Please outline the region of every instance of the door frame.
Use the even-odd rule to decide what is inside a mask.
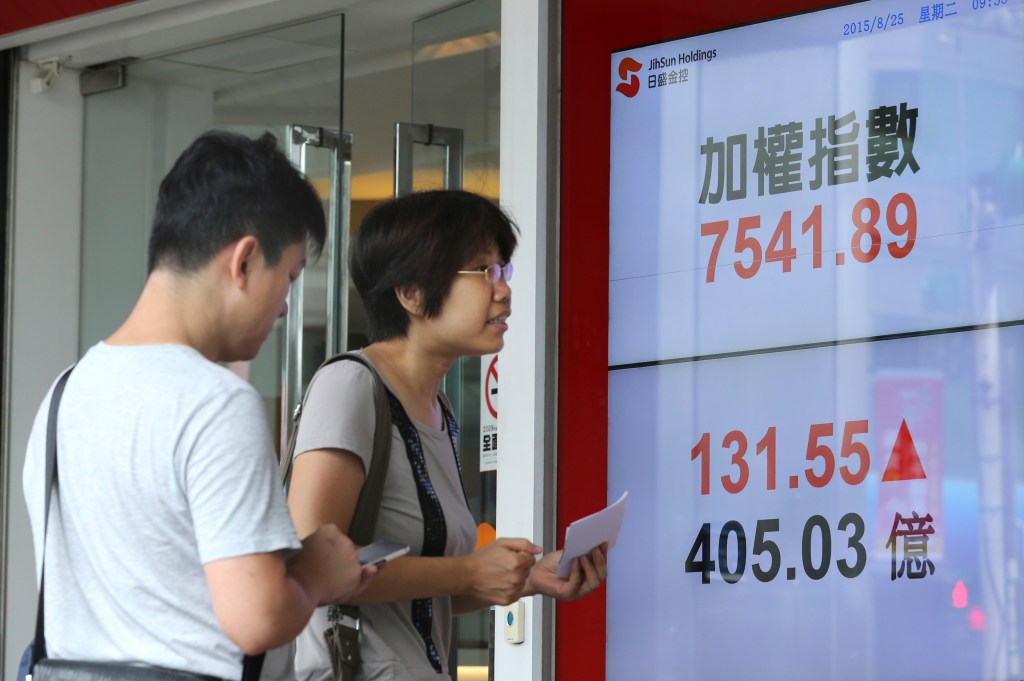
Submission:
[[[8,404],[9,392],[7,368],[10,361],[10,346],[8,336],[11,286],[8,276],[10,271],[11,203],[11,185],[14,135],[13,116],[16,54],[14,50],[0,51],[0,432],[9,433]],[[7,549],[7,515],[6,510],[9,504],[8,484],[12,471],[7,450],[7,442],[5,438],[0,441],[0,530],[0,565],[6,565]],[[6,589],[0,589],[0,630],[6,631],[5,620]],[[3,647],[0,645],[0,669],[3,669]]]

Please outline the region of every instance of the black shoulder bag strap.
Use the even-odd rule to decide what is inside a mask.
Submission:
[[[45,551],[51,493],[57,478],[57,414],[66,383],[74,367],[72,366],[57,380],[52,393],[48,416],[46,439],[46,455],[44,485],[43,547],[40,568],[40,586],[38,600],[36,629],[27,679],[31,681],[32,674],[37,663],[46,657],[44,613],[45,573]],[[243,662],[242,681],[258,681],[264,661],[264,653],[253,656],[245,655]]]
[[[70,367],[57,381],[52,392],[48,417],[46,437],[46,452],[44,482],[43,532],[40,571],[40,586],[38,598],[36,629],[27,679],[31,676],[37,663],[46,657],[44,613],[45,559],[45,551],[51,493],[56,477],[56,438],[57,416],[60,401],[67,381],[74,367]]]

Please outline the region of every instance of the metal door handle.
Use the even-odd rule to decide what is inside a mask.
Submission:
[[[347,349],[348,309],[348,275],[346,269],[349,237],[351,194],[351,164],[352,134],[331,129],[289,124],[287,134],[290,161],[304,172],[306,151],[309,146],[332,150],[331,192],[330,213],[327,221],[328,233],[326,242],[327,274],[326,327],[326,357]],[[303,360],[303,277],[301,273],[290,289],[285,327],[285,343],[282,366],[281,451],[285,453],[292,428],[292,415],[299,405],[304,388],[302,372]]]
[[[396,123],[395,142],[395,196],[402,196],[413,192],[413,144],[420,144],[445,147],[446,153],[445,162],[444,189],[461,189],[463,185],[463,129],[436,126],[428,124]]]

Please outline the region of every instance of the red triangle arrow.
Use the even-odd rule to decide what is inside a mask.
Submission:
[[[901,424],[889,461],[882,479],[883,482],[904,480],[925,479],[926,475],[916,448],[904,418]]]

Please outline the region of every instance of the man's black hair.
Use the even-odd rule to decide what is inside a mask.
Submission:
[[[269,132],[254,140],[233,132],[215,130],[202,134],[181,155],[160,185],[148,254],[148,272],[163,266],[182,273],[194,272],[205,265],[226,246],[248,234],[257,237],[266,265],[274,266],[288,245],[308,239],[314,258],[322,249],[326,236],[324,212],[316,192],[309,182],[289,161],[278,147],[276,138]]]
[[[457,272],[471,260],[495,245],[503,262],[509,261],[517,245],[517,228],[501,209],[484,197],[464,191],[440,190],[414,193],[382,203],[368,213],[352,242],[350,260],[353,281],[362,298],[368,315],[370,340],[374,342],[407,335],[409,316],[398,300],[394,289],[412,285],[422,291],[423,314],[430,319],[439,315]]]

